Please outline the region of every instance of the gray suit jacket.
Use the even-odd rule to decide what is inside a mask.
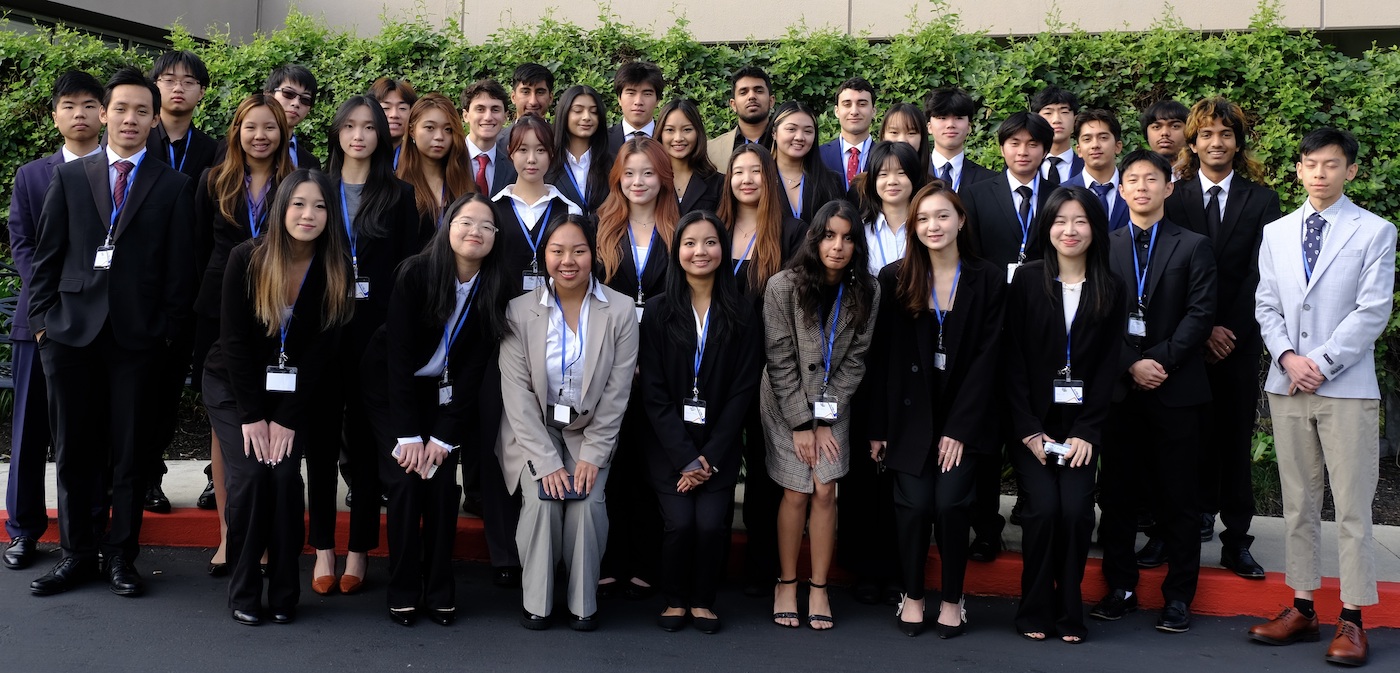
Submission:
[[[1392,307],[1397,233],[1394,225],[1343,197],[1341,212],[1324,242],[1310,280],[1305,276],[1302,251],[1303,211],[1302,207],[1265,226],[1259,257],[1260,280],[1256,292],[1256,314],[1265,346],[1273,360],[1264,389],[1268,392],[1287,396],[1291,382],[1277,359],[1290,350],[1314,360],[1326,379],[1316,394],[1336,398],[1380,399],[1374,360],[1374,345],[1387,325]]]
[[[611,461],[632,386],[638,346],[638,327],[632,299],[600,284],[607,301],[602,303],[590,293],[584,361],[584,379],[577,419],[562,430],[568,455],[557,452],[546,427],[548,354],[546,348],[550,309],[539,304],[547,289],[538,288],[509,302],[507,311],[508,331],[500,347],[501,390],[504,416],[495,450],[512,494],[522,471],[528,469],[534,481],[583,460],[605,469]]]

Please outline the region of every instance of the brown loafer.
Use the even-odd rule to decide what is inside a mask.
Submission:
[[[327,575],[314,578],[312,584],[312,588],[315,593],[321,595],[328,595],[332,593],[336,587],[336,581],[334,575]]]
[[[1315,615],[1310,619],[1293,606],[1288,606],[1276,618],[1253,627],[1249,630],[1249,635],[1252,640],[1273,645],[1285,645],[1300,641],[1315,642],[1320,639],[1318,619]]]
[[[1350,666],[1361,666],[1367,662],[1368,654],[1368,642],[1364,630],[1353,622],[1339,619],[1337,624],[1336,633],[1328,649],[1326,660],[1333,663]]]
[[[339,583],[339,588],[341,593],[349,595],[358,592],[363,586],[363,578],[347,574],[341,576]]]

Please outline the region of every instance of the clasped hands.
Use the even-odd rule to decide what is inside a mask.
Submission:
[[[821,456],[825,456],[828,462],[835,464],[839,461],[839,454],[840,448],[834,437],[829,426],[818,425],[814,430],[799,430],[793,432],[793,440],[795,452],[799,461],[815,469]]]
[[[573,476],[573,491],[587,496],[596,484],[599,471],[599,467],[584,460],[579,460],[576,464]],[[569,489],[570,473],[562,467],[544,476],[540,482],[546,494],[557,500],[563,500]]]
[[[426,442],[415,442],[400,444],[399,456],[396,460],[399,466],[405,468],[405,473],[415,473],[425,480],[429,478],[429,472],[432,466],[441,466],[449,451],[437,443],[432,441]]]
[[[251,423],[242,424],[243,444],[245,456],[253,456],[260,463],[274,467],[291,454],[296,432],[277,423],[264,420]]]

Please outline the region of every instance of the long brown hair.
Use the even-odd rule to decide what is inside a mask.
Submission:
[[[633,137],[620,147],[609,177],[610,194],[597,211],[598,228],[597,233],[598,250],[597,256],[602,265],[604,282],[610,281],[620,266],[623,244],[628,235],[630,204],[621,185],[627,161],[631,156],[640,154],[649,159],[660,182],[655,208],[655,233],[663,250],[669,251],[679,213],[677,201],[669,196],[674,177],[669,157],[658,141],[645,137]]]
[[[759,158],[762,174],[763,186],[757,206],[758,224],[754,246],[754,258],[748,269],[749,289],[760,292],[768,279],[782,269],[782,252],[783,218],[780,200],[777,192],[779,179],[775,162],[768,150],[754,143],[744,143],[732,152],[725,175],[724,194],[719,205],[717,215],[726,224],[732,239],[735,232],[740,205],[733,191],[732,183],[735,159],[745,153],[753,153]]]
[[[353,315],[354,301],[351,295],[350,261],[347,237],[343,228],[337,224],[343,221],[339,199],[334,197],[336,190],[330,178],[321,172],[308,169],[298,169],[285,178],[278,188],[270,214],[266,233],[258,239],[251,254],[247,278],[256,318],[265,325],[268,337],[277,334],[282,323],[282,310],[287,307],[286,298],[292,284],[302,282],[290,273],[293,262],[292,237],[286,226],[287,212],[294,192],[302,183],[313,182],[319,188],[326,205],[327,224],[315,241],[315,254],[322,258],[325,277],[322,330],[348,322]]]
[[[438,93],[429,93],[418,99],[411,108],[406,130],[401,140],[397,177],[414,186],[415,204],[420,215],[430,217],[437,223],[443,211],[444,202],[450,203],[460,196],[477,191],[470,166],[461,119],[456,108],[448,98]],[[413,139],[415,129],[421,123],[423,115],[432,110],[439,110],[448,118],[445,127],[448,133],[447,153],[441,161],[444,177],[443,186],[447,193],[445,199],[440,200],[441,195],[431,193],[431,188],[425,175],[423,165],[427,160],[418,150]]]
[[[1236,104],[1223,97],[1204,98],[1193,105],[1186,119],[1185,135],[1186,145],[1179,152],[1175,167],[1181,180],[1191,180],[1197,177],[1201,163],[1193,147],[1201,128],[1209,126],[1218,121],[1233,131],[1237,149],[1232,164],[1232,169],[1254,183],[1263,183],[1265,170],[1262,163],[1258,161],[1249,145],[1250,129],[1246,113]]]
[[[271,111],[278,126],[280,137],[273,155],[274,160],[271,181],[273,189],[294,170],[289,153],[289,145],[291,133],[284,111],[273,95],[260,92],[251,94],[242,101],[237,108],[227,134],[227,149],[224,160],[211,168],[208,184],[210,195],[218,205],[219,213],[226,221],[236,224],[236,204],[248,196],[245,181],[248,169],[246,155],[241,144],[241,126],[250,112],[257,107],[266,107]]]
[[[965,259],[975,256],[975,250],[972,246],[972,229],[967,224],[965,208],[954,190],[940,180],[934,179],[925,184],[911,199],[908,214],[908,219],[904,225],[906,240],[906,252],[896,277],[896,301],[913,317],[922,312],[927,312],[931,290],[932,263],[923,242],[918,238],[917,211],[923,201],[936,195],[941,195],[947,199],[963,222],[955,241],[960,258]]]

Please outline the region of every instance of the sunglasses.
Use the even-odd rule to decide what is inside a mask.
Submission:
[[[312,95],[299,92],[289,87],[284,87],[268,91],[269,94],[276,94],[285,100],[289,101],[298,100],[305,107],[312,107],[315,98]]]

